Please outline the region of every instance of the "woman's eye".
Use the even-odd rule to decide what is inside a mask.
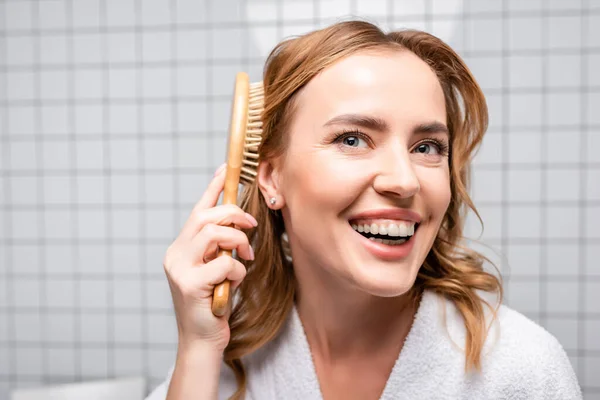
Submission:
[[[423,143],[421,144],[415,148],[415,152],[423,154],[439,154],[439,150],[436,145],[429,143]]]
[[[356,136],[349,135],[342,138],[342,140],[341,140],[344,145],[352,147],[365,147],[366,143],[365,140]],[[361,142],[362,142],[362,146],[361,146]]]

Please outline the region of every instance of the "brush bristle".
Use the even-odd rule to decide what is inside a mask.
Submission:
[[[264,106],[264,91],[262,82],[259,82],[250,84],[250,91],[248,111],[248,120],[246,130],[246,137],[243,155],[243,163],[240,178],[244,183],[252,183],[257,175],[258,159],[258,151],[262,138],[262,122],[261,117]]]

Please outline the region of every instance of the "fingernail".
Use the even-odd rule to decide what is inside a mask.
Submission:
[[[254,251],[252,247],[253,246],[249,246],[250,254],[250,260],[254,260],[255,256]]]
[[[228,163],[224,163],[220,166],[219,166],[215,172],[214,176],[216,177],[218,175],[226,168],[227,164]]]
[[[253,226],[256,227],[258,224],[257,220],[250,214],[248,213],[246,213],[246,217]]]

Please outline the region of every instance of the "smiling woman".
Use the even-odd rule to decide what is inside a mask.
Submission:
[[[172,375],[149,397],[153,399],[206,398],[286,399],[559,398],[581,398],[578,383],[561,344],[539,326],[502,304],[501,280],[484,270],[485,257],[461,245],[466,207],[475,209],[468,194],[469,163],[487,128],[487,110],[484,96],[465,64],[451,48],[432,35],[417,31],[383,32],[367,22],[343,22],[279,44],[267,60],[264,75],[265,108],[257,180],[244,191],[241,206],[214,206],[225,181],[222,170],[218,172],[180,235],[166,254],[165,267],[173,295],[179,330],[179,351]],[[217,318],[210,311],[212,288],[226,277],[237,287],[236,303],[229,317]],[[213,257],[216,247],[237,249],[239,260]]]

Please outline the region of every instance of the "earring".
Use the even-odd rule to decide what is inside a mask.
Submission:
[[[276,203],[276,199],[275,197],[271,197],[269,201],[271,205],[275,205]]]

